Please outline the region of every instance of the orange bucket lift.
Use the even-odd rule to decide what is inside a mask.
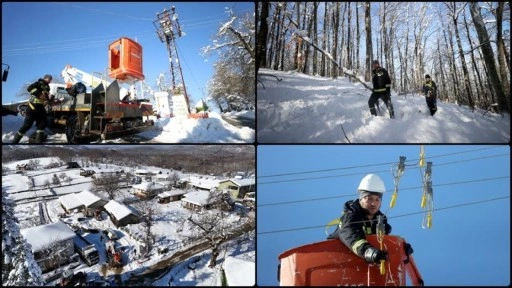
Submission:
[[[423,280],[416,266],[412,256],[406,253],[406,241],[399,236],[383,235],[383,242],[384,250],[388,252],[388,261],[384,261],[385,273],[381,275],[379,264],[369,264],[355,254],[338,239],[329,240],[310,244],[294,248],[284,252],[279,257],[278,279],[281,286],[406,286],[405,273],[409,275],[413,286],[423,286]],[[366,239],[375,247],[380,246],[376,235],[366,235]]]

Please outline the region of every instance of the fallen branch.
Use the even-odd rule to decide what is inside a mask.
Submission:
[[[340,125],[344,135],[348,142],[349,143],[351,144],[351,142],[347,136],[344,130],[342,123],[340,123]]]

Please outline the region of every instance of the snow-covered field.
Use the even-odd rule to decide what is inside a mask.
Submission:
[[[392,93],[392,101],[395,113],[395,119],[390,119],[383,102],[379,101],[381,109],[386,117],[376,117],[369,115],[368,100],[371,92],[358,83],[352,83],[346,78],[335,79],[311,76],[294,72],[283,72],[264,69],[260,69],[260,73],[275,75],[283,81],[278,81],[273,77],[263,75],[258,77],[265,85],[258,84],[257,111],[257,139],[259,143],[349,143],[342,130],[342,126],[351,143],[508,143],[510,139],[510,115],[501,116],[496,114],[488,113],[483,117],[484,111],[477,109],[472,113],[468,107],[438,101],[438,110],[434,117],[430,116],[424,97],[416,94],[398,96]]]
[[[40,225],[39,210],[39,202],[45,203],[50,222],[63,221],[70,225],[76,225],[86,228],[103,230],[110,228],[116,230],[120,238],[117,242],[118,247],[124,247],[123,261],[125,265],[121,271],[106,270],[102,267],[106,262],[106,256],[104,244],[100,238],[100,233],[91,232],[83,234],[84,238],[95,244],[100,256],[100,263],[88,266],[82,262],[74,269],[75,273],[81,271],[86,272],[89,280],[103,277],[112,281],[116,273],[122,281],[128,280],[132,274],[137,274],[180,251],[204,239],[190,240],[197,234],[191,230],[191,225],[186,221],[194,212],[181,206],[181,200],[164,204],[158,203],[156,199],[148,200],[156,215],[151,231],[155,237],[154,247],[149,255],[143,258],[140,254],[140,239],[145,231],[145,224],[130,224],[124,227],[116,227],[104,211],[102,220],[97,220],[93,218],[84,218],[83,214],[75,212],[63,219],[58,215],[65,212],[58,198],[59,195],[81,192],[92,187],[92,178],[79,176],[80,169],[66,169],[66,166],[48,169],[41,168],[34,171],[27,171],[22,174],[14,173],[17,165],[29,163],[30,159],[8,163],[3,166],[9,170],[2,178],[2,189],[8,193],[10,198],[16,201],[15,212],[21,228],[25,228]],[[220,284],[218,269],[208,268],[209,250],[206,250],[175,266],[165,275],[156,282],[168,286],[170,281],[174,285],[215,285]],[[218,256],[219,267],[226,257],[237,257],[254,263],[254,237],[248,239],[243,236],[220,246],[225,248],[225,253]],[[62,182],[60,186],[52,184],[50,189],[42,187],[45,180],[51,180],[54,174],[59,175],[63,173],[71,180]],[[124,188],[117,195],[115,199],[121,201],[128,198],[133,199],[132,188]],[[43,167],[51,163],[61,162],[59,158],[52,157],[34,159]],[[242,217],[235,213],[231,213],[224,219],[236,227]],[[100,171],[117,169],[132,170],[131,168],[109,164],[109,169],[103,168],[104,164],[100,164],[101,168],[85,168]],[[161,171],[164,175],[172,170],[146,166],[138,168],[150,171]],[[246,268],[240,268],[239,272],[254,278],[255,271],[254,264],[251,271]],[[22,200],[26,198],[33,198],[37,196],[52,196],[52,197],[30,202]],[[180,178],[200,175],[178,172]],[[190,262],[196,262],[196,269],[188,269]],[[30,189],[29,181],[34,181],[35,189]],[[168,248],[167,252],[160,253],[159,249]],[[131,204],[136,208],[138,203]],[[57,283],[53,280],[49,285]],[[236,271],[237,267],[230,268]]]
[[[144,141],[155,143],[253,143],[255,140],[255,130],[247,127],[238,128],[230,124],[222,119],[221,115],[215,112],[210,112],[208,119],[192,119],[168,118],[154,119],[156,125],[152,130],[136,134]],[[24,118],[20,116],[6,116],[2,118],[2,142],[7,143],[11,142],[18,129],[22,126]],[[46,142],[51,143],[67,143],[65,134],[55,134],[51,135],[49,130],[45,131],[50,134]],[[254,111],[243,113],[249,119],[252,112],[252,118],[254,121]],[[30,135],[35,132],[35,125],[25,134]],[[102,141],[105,142],[113,142],[126,143],[122,139],[116,140]],[[21,140],[21,143],[27,143],[29,138],[25,137]]]

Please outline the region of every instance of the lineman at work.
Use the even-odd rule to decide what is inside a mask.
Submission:
[[[391,227],[387,222],[387,218],[380,210],[382,200],[382,196],[385,191],[385,187],[383,182],[380,177],[374,174],[367,174],[361,181],[358,188],[359,198],[355,200],[350,200],[344,204],[344,210],[337,228],[333,233],[328,236],[328,239],[334,239],[339,238],[349,249],[369,263],[378,263],[382,260],[387,260],[387,252],[375,248],[366,240],[365,235],[373,234],[377,234],[377,215],[383,215],[384,231],[387,236],[391,231]]]
[[[373,76],[372,80],[373,84],[373,92],[370,97],[368,103],[370,110],[371,115],[378,116],[375,108],[375,104],[378,104],[378,99],[381,98],[384,102],[390,113],[390,118],[394,118],[394,110],[391,101],[391,91],[390,93],[391,85],[391,81],[388,73],[385,69],[381,67],[378,60],[372,60],[372,72]]]
[[[28,86],[27,90],[31,96],[29,100],[24,123],[15,136],[12,143],[19,143],[23,136],[32,126],[35,121],[37,126],[35,139],[35,143],[43,143],[44,132],[46,125],[46,110],[45,106],[50,99],[50,87],[49,85],[52,80],[52,76],[48,74],[42,78]]]

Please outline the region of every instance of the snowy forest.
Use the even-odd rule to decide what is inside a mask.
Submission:
[[[425,74],[429,74],[438,85],[438,100],[468,106],[472,111],[476,108],[500,113],[510,112],[510,6],[508,2],[259,2],[257,6],[256,24],[257,32],[257,71],[261,68],[283,71],[291,71],[327,77],[350,76],[351,81],[371,82],[371,61],[377,59],[389,73],[392,83],[392,90],[399,95],[421,91]]]

